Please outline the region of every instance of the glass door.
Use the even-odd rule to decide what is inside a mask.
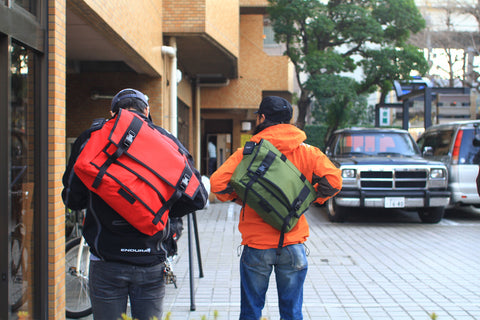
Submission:
[[[10,153],[9,162],[10,174],[9,183],[10,219],[9,228],[10,233],[9,254],[10,277],[9,286],[9,303],[12,315],[29,319],[33,317],[34,313],[33,293],[35,287],[34,276],[35,272],[34,255],[36,246],[34,245],[36,237],[34,223],[35,205],[34,201],[35,167],[36,158],[34,152],[35,139],[34,104],[35,99],[34,80],[35,66],[34,52],[21,45],[12,42],[10,49],[10,84],[11,88],[9,117],[10,131],[9,139]]]

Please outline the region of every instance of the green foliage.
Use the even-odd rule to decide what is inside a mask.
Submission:
[[[307,125],[303,128],[307,136],[306,142],[307,144],[315,146],[322,150],[324,149],[327,130],[328,129],[326,125]]]
[[[137,319],[131,319],[133,318],[124,313],[122,313],[121,318],[117,320],[139,320]],[[214,310],[213,313],[213,318],[214,320],[218,319],[218,317],[219,315],[217,310]],[[171,312],[169,311],[164,318],[164,320],[169,320],[171,316]],[[201,316],[201,320],[207,320],[207,316],[203,315]],[[149,320],[158,320],[158,318],[154,317]]]
[[[331,0],[327,2],[315,0],[269,0],[270,5],[268,9],[277,41],[286,44],[285,54],[290,57],[295,67],[301,91],[298,103],[299,111],[298,126],[303,129],[305,122],[304,116],[312,101],[316,101],[320,114],[324,115],[320,121],[327,121],[330,132],[348,122],[354,112],[358,117],[358,110],[365,112],[364,95],[380,90],[383,95],[391,89],[394,80],[409,78],[412,70],[422,75],[427,71],[428,66],[422,52],[415,47],[405,44],[411,33],[415,33],[424,28],[425,23],[413,0],[351,0],[347,1]],[[354,79],[353,72],[358,76]]]
[[[304,130],[307,136],[306,143],[317,147],[323,150],[326,143],[332,132],[336,129],[354,126],[369,127],[374,127],[374,106],[367,106],[366,102],[361,96],[359,100],[352,104],[350,108],[344,108],[343,106],[327,105],[321,105],[314,109],[313,113],[316,120],[313,125],[305,125]],[[334,113],[340,114],[348,112],[348,116],[342,117],[343,121],[334,129],[328,124],[336,120],[331,118]],[[329,112],[323,110],[330,108]],[[341,115],[336,118],[340,119]]]
[[[129,316],[124,313],[122,313],[121,318],[117,320],[138,320],[137,318],[133,319],[133,318]],[[168,313],[165,319],[166,320],[168,320],[170,317],[170,313]],[[158,320],[158,318],[157,317],[153,317],[149,320]]]

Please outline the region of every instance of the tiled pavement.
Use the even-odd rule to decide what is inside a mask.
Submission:
[[[321,208],[313,207],[307,212],[311,231],[307,246],[309,250],[309,268],[304,290],[304,318],[321,320],[334,319],[352,319],[356,320],[371,319],[430,319],[432,313],[436,314],[438,320],[480,319],[480,224],[461,225],[445,223],[431,225],[418,223],[384,223],[378,224],[356,223],[334,224],[326,221]],[[196,212],[204,278],[199,278],[198,260],[194,259],[194,301],[195,311],[191,311],[192,304],[189,277],[187,219],[184,218],[184,232],[179,242],[179,254],[174,266],[178,288],[168,284],[164,310],[171,312],[170,319],[214,319],[214,313],[218,313],[218,319],[238,319],[240,303],[239,270],[240,235],[237,228],[240,206],[229,203],[209,205],[208,209]],[[270,320],[279,319],[275,282],[272,275],[263,316]],[[195,246],[191,246],[195,255]]]
[[[480,222],[460,224],[445,220],[438,224],[422,224],[411,220],[389,223],[355,223],[333,224],[327,221],[322,208],[312,207],[307,213],[310,226],[310,237],[307,243],[309,251],[309,268],[304,289],[304,319],[327,320],[362,320],[371,319],[378,320],[431,319],[430,315],[435,312],[438,320],[480,320]],[[216,203],[197,213],[197,219],[204,277],[199,278],[198,259],[194,258],[194,301],[195,311],[191,311],[188,250],[187,218],[183,218],[185,231],[179,241],[179,254],[174,264],[174,271],[177,276],[177,289],[171,284],[166,286],[165,313],[171,311],[170,320],[214,319],[214,313],[218,314],[217,319],[238,319],[240,305],[239,270],[240,235],[237,226],[240,206],[229,203]],[[272,277],[263,316],[270,320],[279,319],[275,283]],[[195,245],[191,247],[196,258]]]

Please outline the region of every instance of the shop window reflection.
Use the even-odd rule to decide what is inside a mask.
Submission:
[[[33,199],[34,183],[34,122],[34,61],[32,51],[20,45],[13,43],[11,47],[11,101],[10,120],[11,124],[10,145],[11,151],[10,160],[11,241],[10,246],[11,251],[10,268],[11,272],[9,292],[11,309],[14,314],[23,315],[27,318],[32,318],[33,312],[33,293],[34,283],[33,279],[34,269],[33,259],[34,255],[34,229],[33,225],[34,217],[34,203]]]

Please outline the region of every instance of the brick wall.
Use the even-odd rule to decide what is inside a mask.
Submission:
[[[245,7],[255,6],[256,7],[267,7],[268,5],[268,0],[240,0],[240,6]]]
[[[252,79],[258,79],[262,81],[262,89],[268,91],[282,91],[289,90],[292,80],[289,68],[289,59],[285,56],[271,56],[266,54],[263,50],[263,15],[241,15],[241,54],[239,68],[239,73],[243,78]]]
[[[65,213],[63,203],[60,195],[62,188],[61,178],[65,168],[65,120],[66,108],[65,101],[66,39],[65,32],[66,0],[49,1],[48,20],[48,97],[48,137],[48,311],[50,319],[65,319],[65,297],[64,293],[65,279],[65,263],[64,259],[65,247]]]
[[[169,32],[188,33],[205,32],[206,0],[199,0],[195,1],[191,0],[163,0],[163,6],[164,13],[163,20],[163,24],[164,32],[169,33]]]
[[[239,5],[238,0],[207,0],[206,29],[207,34],[209,35],[225,47],[225,48],[236,56],[240,55],[239,54]]]
[[[263,50],[263,15],[241,15],[240,36],[239,79],[231,80],[227,87],[217,88],[202,88],[201,94],[202,108],[220,109],[224,108],[257,109],[262,97],[262,91],[292,91],[293,70],[288,58],[284,56],[269,56]]]
[[[155,124],[162,126],[165,124],[165,108],[162,107],[162,83],[161,79],[133,73],[122,73],[118,72],[104,73],[97,73],[89,72],[87,73],[69,74],[67,78],[67,103],[68,107],[66,133],[66,137],[77,137],[81,132],[90,127],[92,120],[96,118],[110,118],[110,111],[111,99],[103,99],[93,100],[91,97],[94,92],[104,95],[114,95],[119,91],[125,88],[134,88],[146,94],[149,98],[150,111]]]
[[[216,41],[223,47],[237,57],[239,53],[239,38],[238,34],[239,22],[239,5],[238,0],[163,0],[164,17],[163,24],[163,32],[172,34],[205,33]]]
[[[178,84],[177,89],[177,95],[179,99],[183,101],[183,103],[184,103],[191,108],[192,108],[194,104],[192,92],[192,86],[190,82],[191,80],[183,76],[182,79]]]

